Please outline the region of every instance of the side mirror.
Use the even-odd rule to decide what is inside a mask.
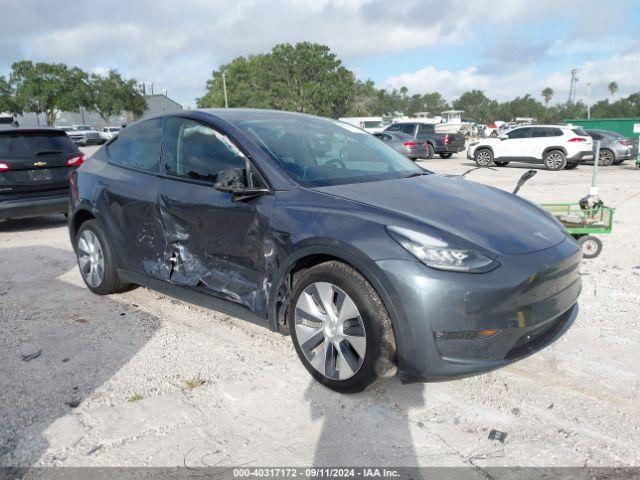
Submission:
[[[270,190],[267,188],[254,188],[248,186],[247,175],[246,169],[240,168],[236,169],[226,170],[218,173],[214,188],[220,191],[231,193],[233,201],[240,201],[249,199],[260,195],[269,194]]]

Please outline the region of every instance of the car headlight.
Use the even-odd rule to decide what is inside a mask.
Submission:
[[[499,266],[499,262],[487,257],[472,249],[454,247],[441,240],[420,232],[396,226],[386,226],[388,233],[403,247],[423,263],[432,268],[442,270],[472,273],[483,273],[493,270]]]

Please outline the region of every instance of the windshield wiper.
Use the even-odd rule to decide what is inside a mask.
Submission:
[[[401,178],[410,178],[418,176],[428,175],[431,173],[427,172],[413,172]]]

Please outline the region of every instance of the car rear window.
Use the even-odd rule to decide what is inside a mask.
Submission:
[[[584,129],[580,128],[575,128],[571,130],[577,135],[580,136],[589,136],[589,135]]]
[[[14,132],[9,133],[5,132],[0,133],[0,157],[30,157],[45,152],[75,152],[76,148],[64,132]]]

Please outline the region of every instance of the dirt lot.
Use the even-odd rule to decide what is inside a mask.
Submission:
[[[601,196],[617,209],[614,233],[604,238],[604,253],[597,259],[584,262],[580,316],[575,325],[559,342],[539,354],[494,373],[455,382],[405,385],[392,378],[359,395],[340,396],[315,384],[298,361],[288,338],[270,332],[262,326],[196,307],[142,288],[109,297],[97,297],[84,288],[76,267],[63,216],[13,221],[0,226],[0,465],[129,466],[277,465],[510,466],[640,465],[640,170],[627,166],[605,168],[601,175]],[[575,201],[587,192],[591,168],[583,166],[574,171],[551,172],[542,170],[522,189],[522,195],[535,201]],[[472,172],[467,179],[511,190],[526,167],[511,167],[494,170]],[[439,173],[460,173],[473,166],[462,157],[422,162]],[[487,439],[491,429],[507,432],[505,444]],[[38,358],[22,357],[40,351]]]

